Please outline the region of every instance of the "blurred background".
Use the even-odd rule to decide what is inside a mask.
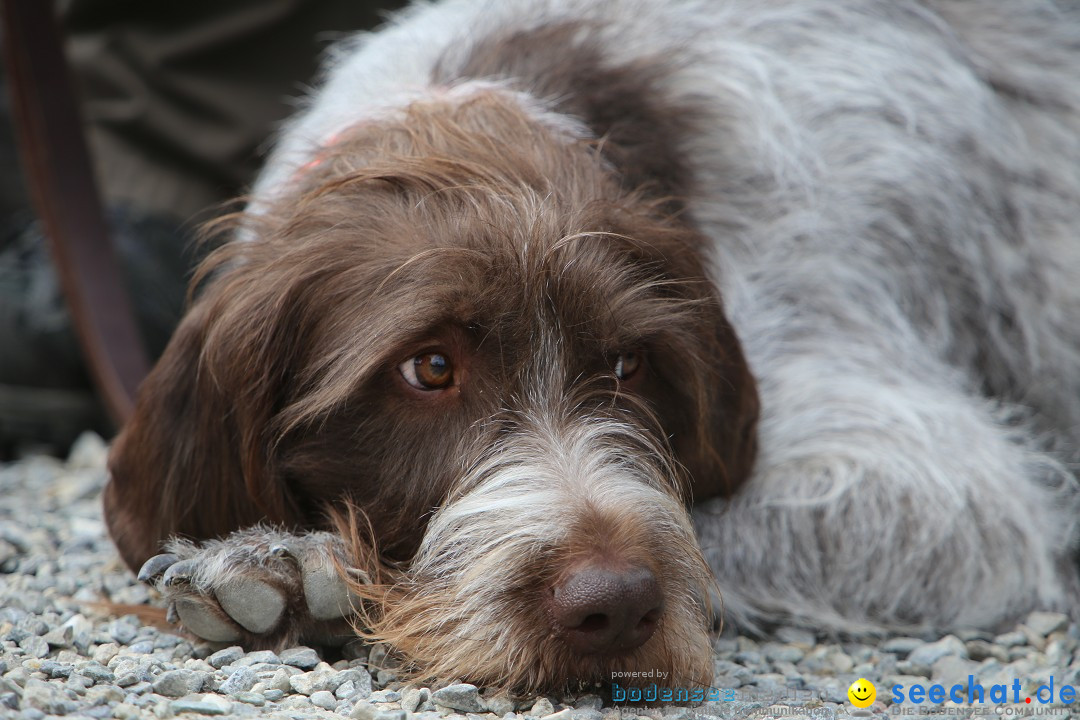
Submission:
[[[250,186],[279,123],[296,109],[298,100],[317,79],[320,58],[329,44],[356,31],[374,28],[404,0],[186,0],[182,2],[146,2],[142,0],[63,0],[55,8],[109,233],[136,317],[140,338],[152,362],[164,347],[183,310],[187,281],[203,250],[194,246],[199,226]],[[0,292],[0,461],[40,450],[62,455],[81,430],[92,429],[107,438],[116,430],[89,373],[42,225],[28,194],[15,130],[9,68],[0,67]],[[0,42],[9,43],[8,28],[0,26]]]

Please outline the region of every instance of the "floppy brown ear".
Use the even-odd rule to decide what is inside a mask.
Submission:
[[[729,496],[750,478],[757,452],[757,424],[759,413],[759,399],[756,382],[742,350],[741,343],[725,315],[719,298],[710,282],[703,279],[682,286],[697,303],[698,314],[693,324],[671,329],[669,350],[656,358],[660,375],[666,379],[666,386],[660,389],[658,401],[675,455],[688,472],[692,500],[697,501],[716,496]]]
[[[757,427],[760,405],[756,382],[744,355],[736,333],[720,310],[715,332],[716,343],[719,349],[717,356],[723,358],[713,385],[713,392],[710,399],[711,407],[704,408],[706,420],[704,426],[703,460],[720,469],[709,477],[695,483],[695,500],[715,495],[729,496],[748,480],[757,455]]]
[[[139,389],[134,415],[114,443],[109,460],[109,480],[104,493],[105,515],[109,531],[126,563],[134,570],[160,550],[162,542],[175,534],[205,540],[263,520],[288,524],[291,515],[282,486],[271,477],[267,433],[275,403],[273,382],[262,382],[276,374],[272,359],[258,358],[258,348],[245,347],[246,334],[214,328],[220,306],[211,296],[196,303],[183,320],[156,366]]]

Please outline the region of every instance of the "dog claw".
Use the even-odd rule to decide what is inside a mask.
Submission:
[[[185,560],[171,565],[165,572],[161,580],[161,584],[166,587],[188,582],[193,575],[196,567],[195,563],[190,560]]]
[[[294,556],[290,549],[285,544],[277,544],[270,547],[269,551],[272,556],[283,559],[288,558],[293,558]]]
[[[373,584],[369,573],[359,568],[347,568],[346,571],[350,576],[357,580],[362,584],[367,585]]]
[[[152,557],[144,563],[138,573],[137,578],[139,582],[149,582],[164,572],[170,567],[176,564],[179,558],[175,555],[170,553],[156,555]]]

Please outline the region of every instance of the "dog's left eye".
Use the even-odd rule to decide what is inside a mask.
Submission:
[[[627,351],[617,355],[614,367],[614,372],[619,381],[627,381],[640,369],[642,362],[642,356],[639,352]]]
[[[453,364],[448,356],[438,352],[431,352],[416,356],[402,363],[398,369],[406,381],[415,388],[428,391],[444,389],[453,384],[454,379]]]

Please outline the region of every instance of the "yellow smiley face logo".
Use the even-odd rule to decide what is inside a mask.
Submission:
[[[860,678],[849,687],[848,692],[848,697],[853,706],[860,708],[865,708],[873,704],[876,698],[876,690],[875,686],[864,678]]]

